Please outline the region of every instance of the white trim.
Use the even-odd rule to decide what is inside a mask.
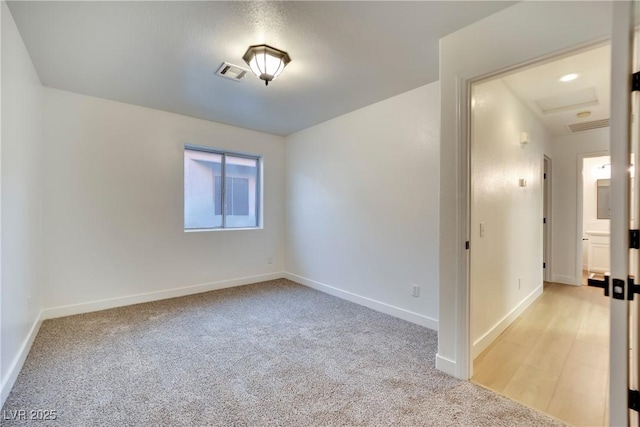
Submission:
[[[611,170],[610,193],[610,269],[612,281],[611,292],[616,287],[612,284],[617,280],[625,281],[629,275],[629,228],[630,224],[629,199],[629,175],[628,170],[630,157],[631,81],[633,48],[634,2],[612,2],[613,13],[611,49],[611,101],[610,146]],[[626,300],[610,297],[609,376],[609,426],[630,426],[628,399],[629,381],[629,304]],[[636,183],[638,175],[636,171]]]
[[[474,359],[483,351],[505,330],[543,293],[543,285],[540,285],[535,289],[516,306],[484,334],[472,344],[472,355]]]
[[[594,236],[610,236],[610,232],[608,231],[585,231],[586,234]]]
[[[459,208],[464,215],[458,223],[457,236],[464,236],[464,241],[471,242],[471,218],[472,190],[471,127],[471,99],[472,81],[456,74],[455,79],[455,89],[456,93],[455,102],[457,120],[456,139],[465,141],[464,146],[458,151],[458,162],[464,166],[460,172],[457,193],[466,195],[459,200]],[[456,321],[461,327],[457,336],[456,345],[461,351],[457,353],[455,364],[455,377],[468,380],[473,374],[473,360],[471,356],[471,311],[470,270],[471,261],[470,252],[465,246],[458,244],[456,248],[457,252],[457,258],[465,261],[459,265],[459,275],[457,279],[465,284],[465,292],[457,292],[457,306]]]
[[[575,277],[563,275],[559,275],[557,274],[553,276],[553,280],[551,280],[555,283],[558,283],[570,285],[581,285],[582,280]]]
[[[436,353],[436,369],[441,371],[452,376],[456,376],[456,362],[450,359],[443,357]]]
[[[440,354],[436,354],[436,369],[452,376],[456,377],[456,371],[457,367],[455,361],[439,355]]]
[[[588,270],[588,265],[586,269],[582,264],[583,250],[583,237],[585,233],[584,228],[584,215],[583,210],[584,206],[584,178],[583,174],[584,160],[588,158],[610,156],[610,152],[606,150],[602,151],[577,153],[577,171],[576,216],[576,250],[575,257],[576,267],[575,276],[572,281],[563,281],[553,280],[555,282],[573,285],[582,285],[582,270]],[[570,276],[558,276],[565,278]]]
[[[545,281],[549,281],[553,276],[553,202],[553,160],[551,156],[543,153],[543,198],[546,199],[542,202],[546,205],[546,209],[543,214],[546,219],[546,226],[543,231],[544,235],[543,240],[544,250],[547,258],[542,261],[546,263],[546,267],[543,273]],[[544,167],[546,161],[547,168]]]
[[[337,297],[372,309],[428,328],[437,331],[438,327],[438,320],[398,307],[350,292],[325,284],[291,273],[285,272],[284,274],[287,279],[320,291]]]
[[[42,320],[103,310],[118,307],[172,298],[207,292],[209,291],[245,285],[283,278],[283,272],[278,272],[241,278],[208,283],[184,287],[127,296],[69,305],[49,308],[44,309],[41,314]]]
[[[30,330],[22,344],[18,352],[14,358],[0,387],[0,406],[3,406],[22,368],[33,343],[37,335],[43,320],[42,315],[42,311],[36,318]]]
[[[223,227],[217,228],[188,228],[190,229],[185,228],[184,231],[186,233],[194,233],[207,232],[230,231],[244,231],[259,230],[263,230],[265,227],[260,226],[258,227],[242,227],[234,228],[230,227],[222,228]]]

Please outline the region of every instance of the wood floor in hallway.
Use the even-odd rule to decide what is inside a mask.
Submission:
[[[609,317],[609,300],[603,296],[601,289],[552,283],[547,283],[542,295],[474,361],[474,372],[473,381],[524,404],[547,413],[563,421],[576,426],[602,426],[607,424],[608,417]]]

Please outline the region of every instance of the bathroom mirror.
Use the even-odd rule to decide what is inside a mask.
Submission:
[[[610,219],[610,179],[600,179],[596,181],[597,189],[597,219]]]

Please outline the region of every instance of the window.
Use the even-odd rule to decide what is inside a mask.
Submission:
[[[253,228],[259,226],[260,199],[260,157],[256,156],[187,145],[184,152],[184,230],[232,228]]]
[[[225,182],[225,192],[226,196],[225,213],[227,215],[241,215],[245,216],[249,215],[249,178],[240,178],[228,177]],[[215,199],[217,200],[221,199],[222,183],[222,176],[215,176]],[[216,215],[221,215],[221,205],[219,204],[215,206],[216,211]]]

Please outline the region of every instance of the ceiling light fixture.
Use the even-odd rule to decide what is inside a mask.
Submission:
[[[578,78],[578,74],[576,73],[571,73],[564,75],[559,78],[559,81],[564,82],[569,82],[574,80]]]
[[[575,115],[579,118],[586,118],[590,116],[591,115],[591,111],[582,111],[580,112],[579,112]]]
[[[266,86],[270,81],[275,80],[285,67],[291,60],[287,52],[274,48],[265,44],[260,45],[253,45],[248,48],[243,57],[244,61],[249,65],[253,73],[261,79],[265,81]]]

